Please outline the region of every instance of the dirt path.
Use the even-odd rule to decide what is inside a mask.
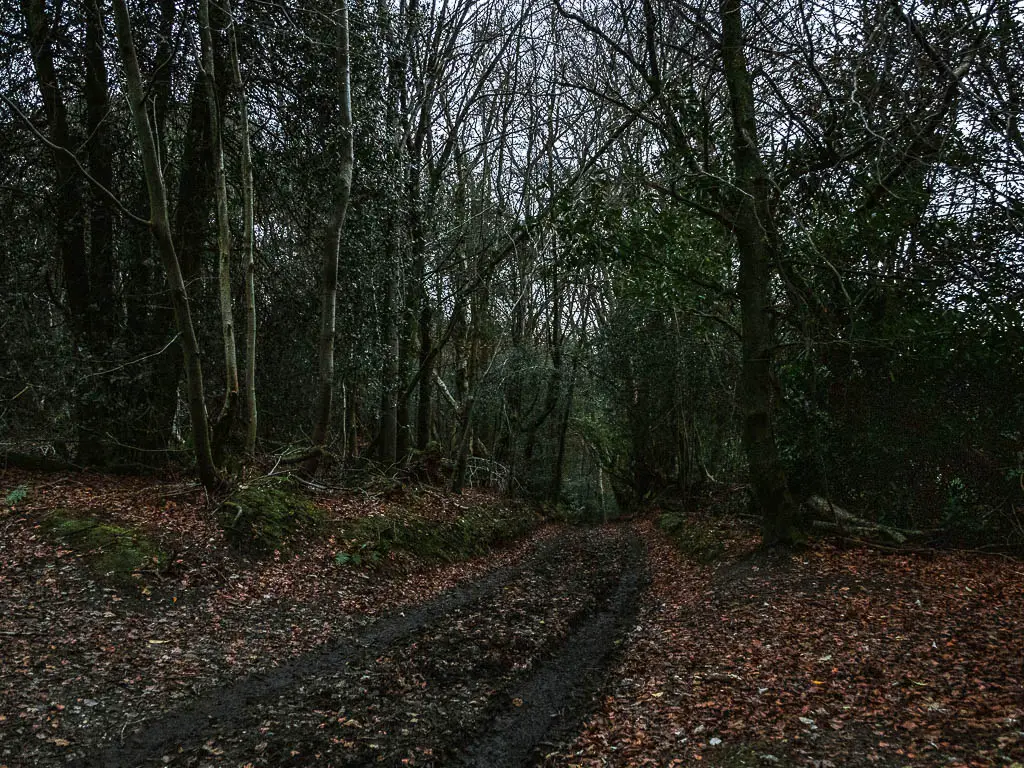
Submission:
[[[538,749],[571,735],[600,685],[617,641],[633,617],[644,578],[643,549],[638,539],[626,530],[575,530],[542,544],[522,561],[404,612],[384,616],[325,647],[206,695],[184,708],[169,713],[115,739],[80,765],[90,766],[337,765],[457,765],[494,767],[530,765]]]

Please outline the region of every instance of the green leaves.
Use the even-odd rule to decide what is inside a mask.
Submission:
[[[8,492],[4,497],[4,505],[13,506],[21,502],[27,497],[28,493],[27,486],[21,485]]]
[[[355,550],[351,552],[343,551],[338,552],[335,556],[335,562],[339,565],[345,565],[350,564],[356,566],[364,564],[373,565],[379,563],[382,559],[384,553],[370,542],[363,542],[357,546]]]

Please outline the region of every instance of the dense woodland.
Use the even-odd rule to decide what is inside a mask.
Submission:
[[[258,0],[2,0],[0,9],[0,445],[10,464],[39,462],[134,471],[184,466],[215,490],[261,461],[344,477],[368,470],[428,476],[456,490],[485,483],[599,519],[664,496],[698,499],[717,486],[749,483],[751,508],[768,542],[796,542],[809,526],[807,499],[827,500],[869,521],[978,545],[1022,543],[1024,472],[1024,133],[1024,12],[1019,0],[440,0],[266,2]]]
[[[0,0],[0,767],[335,766],[670,768],[1022,768],[1024,752],[1024,0]]]

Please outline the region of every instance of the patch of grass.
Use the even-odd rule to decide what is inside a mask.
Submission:
[[[65,511],[55,511],[45,518],[42,524],[43,529],[72,550],[82,555],[91,570],[114,583],[131,583],[142,571],[159,571],[167,562],[167,555],[148,537],[137,530],[105,523],[95,518],[77,516]]]
[[[275,551],[287,552],[293,539],[298,535],[312,532],[320,528],[325,520],[324,512],[309,499],[295,481],[287,477],[268,479],[242,487],[220,506],[217,517],[229,543],[242,552],[257,557],[269,555]]]
[[[492,549],[519,539],[536,528],[541,520],[533,511],[520,508],[506,508],[470,507],[454,520],[440,522],[412,514],[391,514],[361,518],[347,525],[343,532],[347,548],[337,554],[336,560],[341,564],[370,564],[378,562],[390,552],[404,552],[423,559],[446,562],[455,562],[486,554]]]
[[[658,525],[667,534],[686,557],[698,563],[708,565],[718,560],[725,554],[725,545],[710,523],[706,521],[695,519],[678,511],[668,511],[659,516]]]

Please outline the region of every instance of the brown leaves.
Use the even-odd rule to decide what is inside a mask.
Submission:
[[[289,559],[253,564],[239,559],[226,546],[201,489],[193,483],[88,473],[47,475],[5,471],[0,487],[26,485],[29,494],[3,521],[0,542],[0,614],[4,631],[0,652],[0,763],[37,764],[66,760],[54,754],[63,739],[71,751],[85,749],[78,733],[102,737],[245,673],[279,663],[325,642],[364,617],[427,599],[450,586],[516,560],[528,542],[471,562],[429,567],[413,563],[405,571],[373,572],[339,568],[333,563],[337,545],[326,535]],[[97,581],[74,552],[42,532],[38,522],[50,509],[71,509],[149,533],[172,555],[166,570],[128,588],[113,588]],[[349,516],[369,512],[386,502],[351,497],[338,500]],[[68,703],[65,711],[49,710],[51,700]],[[415,502],[432,505],[433,496]],[[402,497],[385,503],[402,505]]]
[[[1022,678],[1024,607],[1024,566],[1003,560],[949,553],[923,557],[821,547],[783,558],[757,555],[726,562],[716,568],[700,568],[681,560],[651,527],[644,525],[651,552],[654,582],[617,675],[621,681],[569,751],[549,763],[632,766],[715,760],[711,738],[750,752],[752,765],[761,764],[761,755],[779,756],[795,765],[818,765],[832,755],[847,755],[841,765],[999,765],[1024,758],[1024,684]]]

